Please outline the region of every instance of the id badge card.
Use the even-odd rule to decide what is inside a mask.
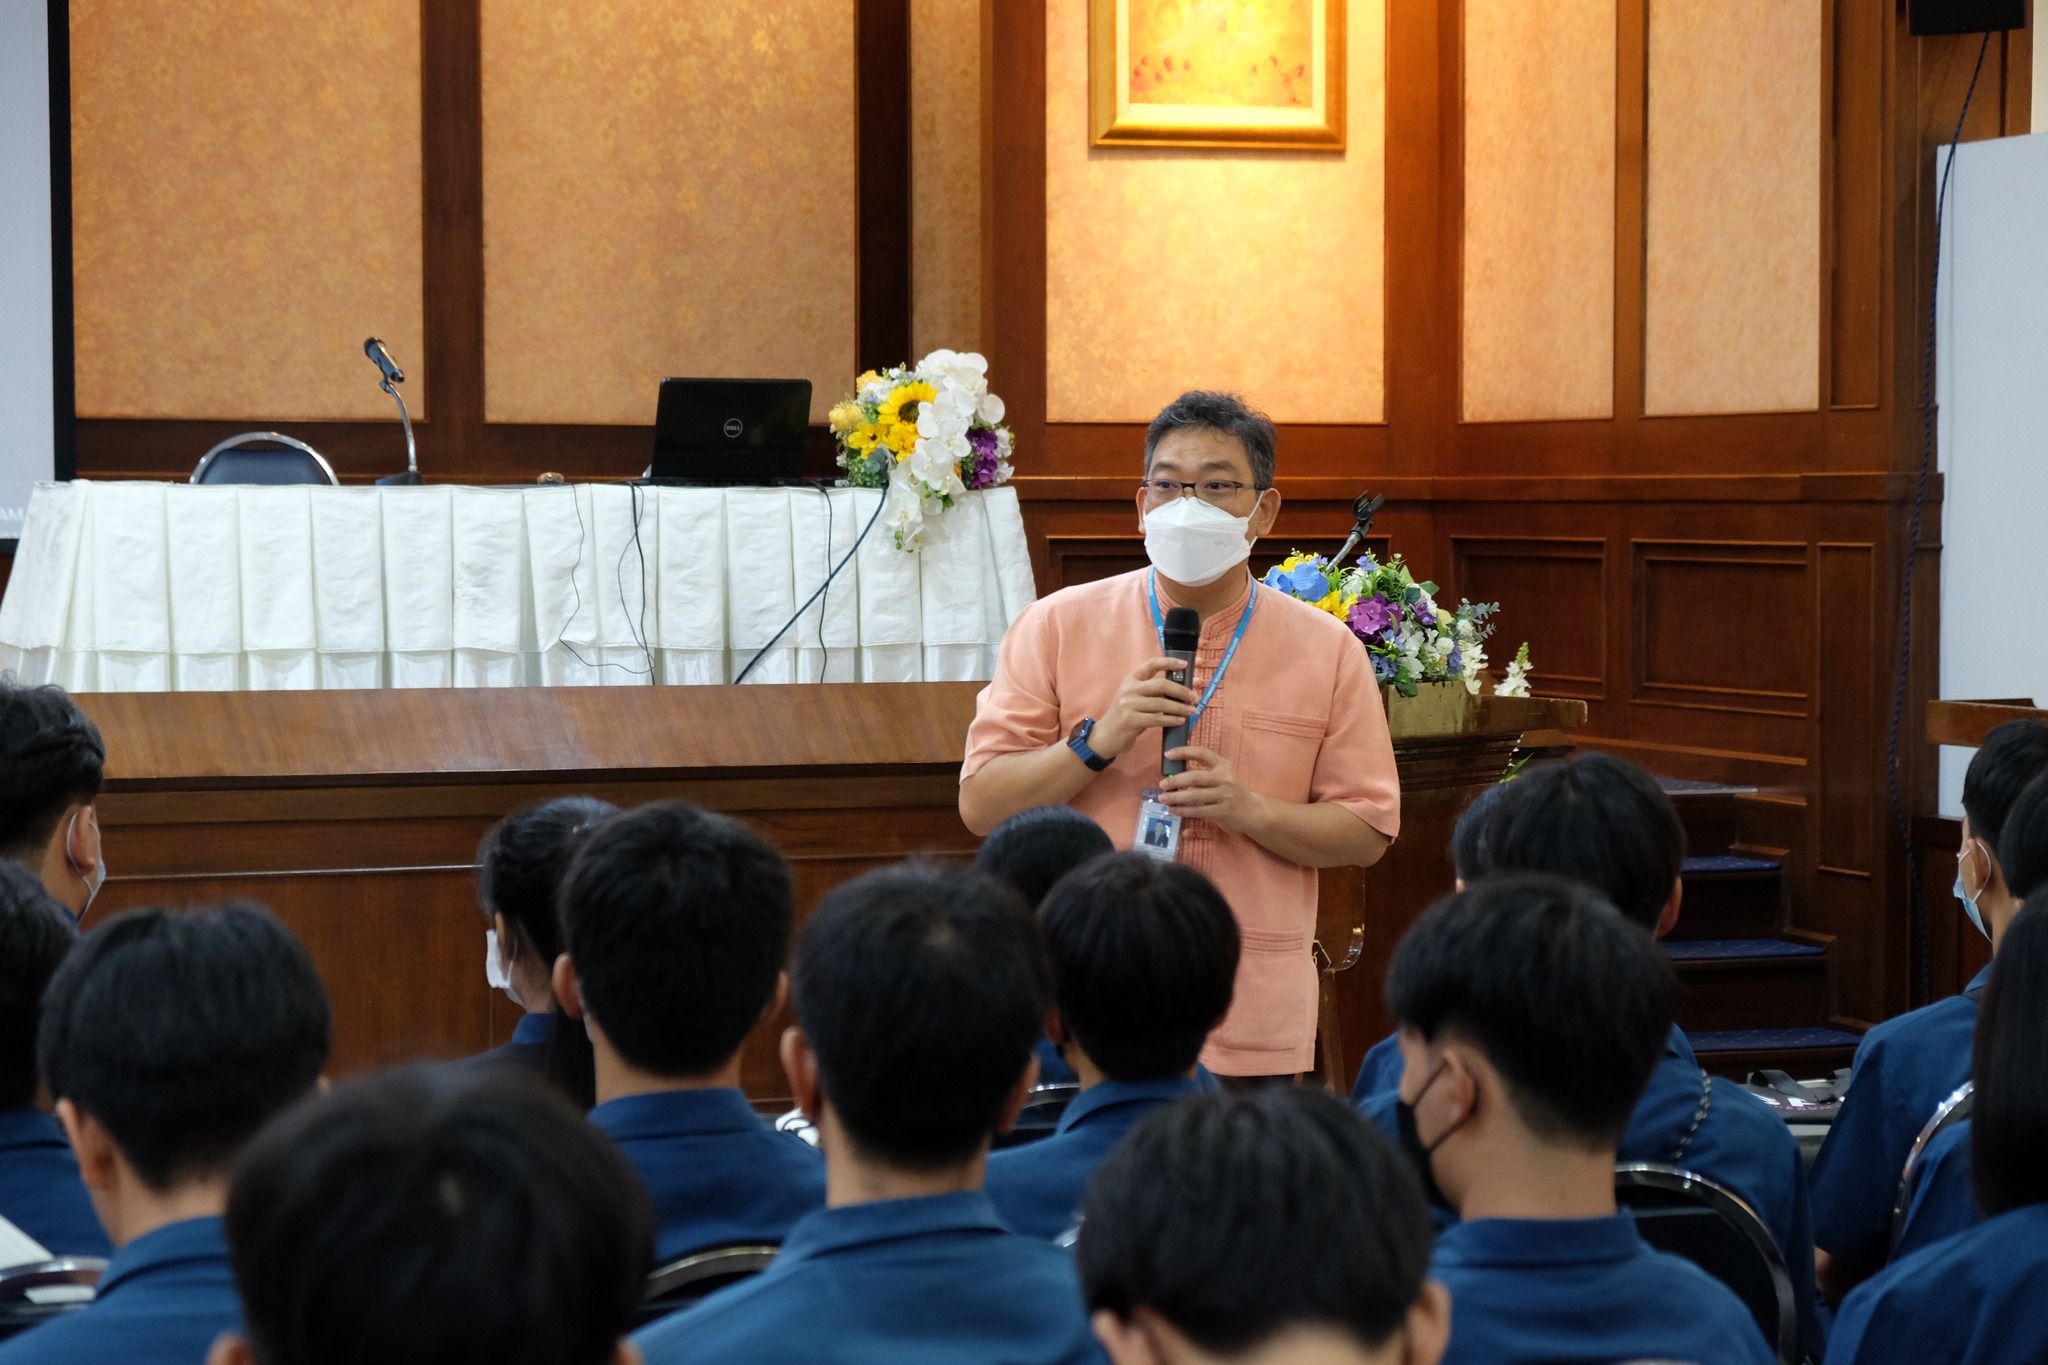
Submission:
[[[1155,788],[1144,790],[1134,841],[1134,849],[1163,862],[1176,862],[1183,818],[1163,803],[1161,790]]]

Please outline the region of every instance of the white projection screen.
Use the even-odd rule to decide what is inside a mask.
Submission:
[[[49,17],[55,7],[46,0],[0,0],[0,543],[0,548],[13,548],[34,482],[70,473],[68,450],[60,471],[58,404],[60,373],[68,397],[71,366],[69,327],[56,324],[58,245],[53,233],[52,118]],[[70,422],[67,402],[63,431],[68,445]],[[60,300],[69,312],[68,277]]]

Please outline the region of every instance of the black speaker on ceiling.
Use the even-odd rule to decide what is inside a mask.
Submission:
[[[1910,0],[1909,31],[1914,36],[1950,35],[2014,29],[2025,27],[2025,0]]]

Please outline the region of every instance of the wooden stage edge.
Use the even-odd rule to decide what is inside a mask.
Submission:
[[[674,797],[734,814],[773,841],[793,864],[800,918],[835,884],[906,857],[971,858],[979,842],[958,820],[957,772],[980,682],[957,683],[82,694],[76,698],[108,743],[107,781],[99,809],[111,875],[87,922],[139,904],[194,905],[241,897],[268,906],[309,945],[334,1007],[333,1073],[340,1074],[413,1059],[457,1058],[506,1040],[518,1012],[483,980],[483,922],[474,894],[474,852],[485,831],[508,812],[557,795],[592,794],[624,807]],[[1523,733],[1583,724],[1584,702],[1439,695],[1389,709],[1404,792],[1404,836],[1378,868],[1324,873],[1319,937],[1331,944],[1361,943],[1358,965],[1334,979],[1345,1056],[1354,1059],[1385,1030],[1378,992],[1386,960],[1409,919],[1451,884],[1444,852],[1452,824],[1473,792],[1497,780]],[[765,1020],[742,1051],[742,1084],[759,1103],[776,1104],[788,1095],[775,1050],[786,1016]]]

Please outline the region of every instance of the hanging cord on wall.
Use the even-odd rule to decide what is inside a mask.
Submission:
[[[1935,387],[1940,261],[1946,195],[1956,153],[1988,49],[1990,33],[1985,32],[1940,176],[1934,215],[1933,267],[1929,296],[1920,391],[1923,423],[1923,449],[1905,549],[1901,607],[1902,640],[1891,719],[1886,768],[1889,800],[1905,852],[1910,932],[1916,968],[1916,1004],[1924,1002],[1932,995],[1927,916],[1910,819],[1899,785],[1899,744],[1910,677],[1913,589],[1927,487],[1934,456],[1936,433]]]
[[[887,489],[882,489],[875,510],[846,554],[830,571],[821,585],[796,611],[771,638],[750,660],[733,680],[734,684],[742,682],[767,653],[800,620],[802,615],[825,594],[833,582],[852,559],[878,520],[887,500]],[[827,556],[829,560],[830,548],[828,539]]]

